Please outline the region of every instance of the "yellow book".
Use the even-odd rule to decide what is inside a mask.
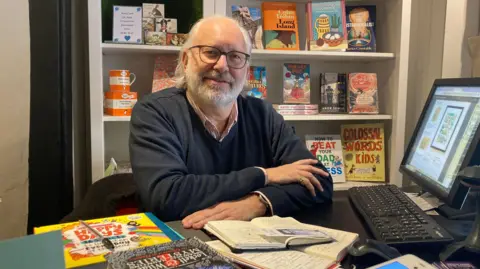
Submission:
[[[374,124],[357,124],[341,125],[341,136],[342,140],[346,180],[349,181],[364,181],[385,182],[385,155],[384,150],[385,146],[384,131],[384,127],[383,123],[378,123]]]
[[[184,238],[157,218],[152,213],[140,213],[128,215],[88,220],[84,220],[88,225],[100,233],[104,238],[108,238],[115,246],[115,251],[119,251],[154,245],[160,244],[182,239]],[[91,232],[84,226],[78,222],[71,222],[34,228],[34,233],[39,234],[61,229],[63,240],[66,268],[75,268],[105,262],[104,255],[111,252],[102,244],[101,239]]]

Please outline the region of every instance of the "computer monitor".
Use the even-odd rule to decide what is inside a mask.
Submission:
[[[479,130],[480,116],[480,78],[460,79],[436,79],[424,107],[402,161],[399,171],[409,176],[415,183],[453,208],[460,209],[465,201],[468,194],[469,189],[461,184],[457,175],[460,170],[468,166],[480,164],[480,151],[478,145],[480,134]]]

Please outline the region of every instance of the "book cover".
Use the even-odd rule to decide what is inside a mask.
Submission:
[[[144,33],[145,35],[145,44],[150,45],[166,45],[167,39],[167,34],[164,32],[152,32],[148,31]]]
[[[320,73],[320,111],[323,113],[347,113],[347,98],[346,85],[347,75],[344,73]]]
[[[194,237],[165,244],[145,247],[127,251],[115,252],[107,256],[108,264],[108,269],[141,269],[164,268],[202,268],[207,269],[222,268],[227,269],[239,268],[228,259],[224,257],[205,243]]]
[[[314,157],[318,159],[326,168],[331,175],[334,183],[342,182],[346,181],[345,175],[345,171],[343,159],[343,151],[341,139],[340,135],[306,135],[306,145]]]
[[[341,131],[344,159],[344,163],[347,181],[366,181],[385,182],[385,155],[384,150],[385,146],[384,129],[383,123],[378,123],[374,124],[350,124],[341,126]]]
[[[250,70],[247,82],[248,87],[252,88],[246,94],[249,96],[258,97],[256,98],[266,99],[267,95],[267,88],[266,71],[266,67],[262,66],[250,66]]]
[[[352,114],[379,114],[378,94],[377,77],[376,73],[350,73],[348,80],[348,112]]]
[[[154,92],[175,86],[175,71],[177,63],[178,56],[171,54],[162,54],[155,58],[153,78],[152,92]]]
[[[307,3],[307,17],[309,20],[307,28],[309,32],[308,34],[308,43],[307,45],[309,50],[338,50],[345,51],[348,47],[346,27],[345,4],[345,0],[330,0],[326,1],[310,3]]]
[[[115,251],[119,251],[165,243],[177,240],[183,239],[181,236],[150,213],[139,213],[128,215],[97,219],[87,220],[85,222],[111,241],[115,247]],[[34,234],[40,234],[52,231],[61,230],[63,239],[64,253],[66,268],[74,268],[98,263],[105,262],[104,255],[110,252],[107,248],[105,248],[99,239],[85,227],[78,222],[71,222],[34,228]]]
[[[346,26],[347,30],[348,46],[348,51],[376,52],[376,6],[369,5],[367,6],[346,6],[347,22]]]
[[[296,10],[296,4],[287,2],[262,2],[263,25],[265,44],[266,49],[281,50],[299,50],[298,24]]]
[[[256,8],[239,5],[232,5],[232,18],[238,21],[241,26],[243,26],[248,33],[250,37],[253,49],[263,49],[263,34],[262,23],[261,10],[260,8]]]
[[[284,103],[310,104],[310,64],[303,64],[285,63],[283,69],[283,99]]]

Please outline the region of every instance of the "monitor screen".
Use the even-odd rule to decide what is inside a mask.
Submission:
[[[462,167],[467,153],[472,146],[476,148],[476,143],[472,145],[480,120],[480,85],[478,86],[438,86],[434,89],[423,115],[418,123],[416,135],[412,137],[413,143],[407,152],[403,164],[403,169],[407,170],[417,178],[413,181],[421,180],[428,181],[429,185],[442,192],[444,196],[448,196],[448,194],[452,188],[457,174]]]

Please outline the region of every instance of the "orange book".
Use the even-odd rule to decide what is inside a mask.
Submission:
[[[105,92],[105,96],[104,113],[111,116],[131,116],[132,109],[137,101],[137,92]]]
[[[262,2],[262,12],[264,28],[264,34],[266,49],[275,50],[299,50],[298,21],[296,11],[296,4],[287,2]]]

